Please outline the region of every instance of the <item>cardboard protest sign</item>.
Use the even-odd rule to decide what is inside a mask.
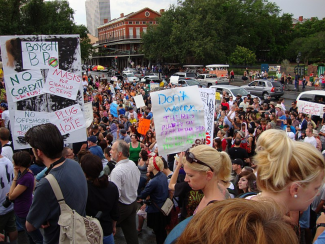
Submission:
[[[140,118],[139,121],[139,125],[138,129],[137,129],[140,134],[145,135],[148,131],[150,128],[151,120],[147,119]]]
[[[31,128],[34,126],[46,123],[50,123],[49,114],[45,112],[24,111],[15,111],[14,121],[15,119],[13,135],[22,136]]]
[[[36,41],[21,41],[21,47],[23,63],[23,69],[46,69],[50,67],[58,67],[59,63],[59,55],[58,48],[59,50],[58,42],[54,41],[44,41],[40,42]]]
[[[299,103],[298,110],[299,113],[302,113],[312,115],[320,116],[322,111],[323,111],[323,106],[325,105],[315,103],[307,102],[301,102],[303,103]]]
[[[66,98],[75,100],[82,80],[81,77],[76,74],[71,73],[57,68],[56,69],[52,68],[50,68],[47,76],[45,85],[44,86],[44,92],[49,93]]]
[[[89,102],[84,104],[84,117],[86,121],[86,128],[88,128],[91,124],[92,123],[94,118],[93,117],[93,109],[92,102]]]
[[[152,101],[152,111],[155,116],[155,128],[158,145],[158,150],[160,155],[164,155],[184,151],[196,145],[205,144],[206,133],[204,124],[204,112],[199,90],[197,86],[191,86],[189,87],[182,87],[166,90],[159,91],[151,93]]]
[[[40,70],[26,70],[28,71],[24,71],[17,73],[5,75],[6,87],[9,92],[8,94],[10,95],[13,101],[19,101],[28,98],[32,97],[37,96],[43,93],[43,83],[44,85],[43,77]]]
[[[215,104],[215,91],[214,89],[206,88],[201,88],[200,91],[201,100],[202,100],[204,107],[205,115],[205,119],[206,139],[206,144],[211,146],[212,148],[213,144],[214,122]]]
[[[73,77],[81,77],[80,39],[79,35],[24,35],[20,36],[0,36],[1,53],[5,78],[6,89],[8,104],[10,115],[10,124],[13,135],[13,141],[15,149],[29,148],[30,146],[24,139],[24,134],[29,127],[35,125],[42,120],[44,114],[47,114],[45,124],[55,112],[75,105],[79,106],[80,116],[84,117],[82,112],[84,103],[82,86],[75,86]],[[73,86],[70,98],[68,94],[69,90],[65,90],[61,87],[54,85],[55,88],[62,88],[62,90],[53,92],[45,87],[53,85],[53,73],[50,72],[56,68],[58,72],[57,76],[62,75],[62,79],[69,80],[64,85],[69,87]],[[84,127],[64,135],[65,137],[65,143],[72,143],[86,140],[86,132]],[[31,112],[24,115],[25,111]],[[19,123],[20,119],[23,122]]]
[[[143,99],[142,95],[138,95],[133,97],[137,108],[140,108],[146,106]]]
[[[83,114],[79,105],[77,104],[54,112],[51,116],[50,121],[57,126],[61,133],[63,135],[76,131],[82,128],[85,128],[85,124],[86,124]]]

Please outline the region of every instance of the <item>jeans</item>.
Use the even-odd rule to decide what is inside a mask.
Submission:
[[[103,240],[103,244],[114,244],[114,239],[113,232],[112,234],[108,236],[104,236]]]
[[[26,232],[29,238],[30,244],[36,243],[37,244],[43,244],[43,237],[39,229],[35,230],[31,232],[27,232],[27,230],[25,226],[26,220],[26,218],[24,218],[18,217],[16,214],[16,219],[22,226]]]

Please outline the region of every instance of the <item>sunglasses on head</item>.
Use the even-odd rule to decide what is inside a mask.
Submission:
[[[187,149],[185,153],[186,160],[190,163],[196,162],[195,163],[208,167],[209,169],[210,167],[210,169],[213,173],[213,169],[210,166],[203,162],[195,158],[194,154],[189,151],[189,149]]]

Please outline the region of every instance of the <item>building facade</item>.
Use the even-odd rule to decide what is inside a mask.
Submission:
[[[156,25],[163,10],[159,13],[149,8],[145,8],[135,12],[125,15],[121,13],[119,18],[110,21],[98,27],[98,36],[99,40],[96,46],[98,52],[93,54],[92,61],[93,64],[99,64],[111,67],[117,66],[120,69],[137,65],[146,66],[148,61],[144,59],[144,55],[138,50],[140,50],[142,34],[147,32],[148,25]]]
[[[98,37],[98,26],[102,25],[107,22],[111,20],[110,7],[110,0],[86,0],[85,4],[86,10],[86,15],[87,27],[91,35]]]

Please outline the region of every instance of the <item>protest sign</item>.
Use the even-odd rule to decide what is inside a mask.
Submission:
[[[91,124],[92,123],[94,118],[93,117],[93,109],[92,102],[89,102],[84,104],[84,117],[86,121],[86,128],[88,128]]]
[[[206,88],[201,88],[200,91],[201,100],[202,100],[204,107],[205,115],[205,119],[206,139],[206,144],[211,146],[212,148],[213,144],[214,122],[215,104],[215,91],[214,89]]]
[[[44,85],[44,92],[49,93],[66,98],[75,100],[81,83],[81,77],[76,74],[71,73],[57,68],[56,69],[52,68],[50,68],[46,79],[46,83]]]
[[[196,145],[205,144],[204,112],[199,90],[197,86],[192,86],[188,87],[182,87],[159,91],[151,93],[152,101],[152,111],[155,116],[155,125],[156,137],[158,144],[158,150],[160,155],[164,155],[184,151],[187,149]]]
[[[320,116],[320,115],[323,110],[324,105],[315,103],[307,102],[302,102],[298,104],[298,112],[301,113],[312,115]]]
[[[159,88],[159,84],[157,83],[150,83],[150,91],[153,91]]]
[[[24,134],[29,127],[42,121],[43,115],[47,113],[46,122],[53,116],[55,116],[54,112],[76,105],[80,107],[79,111],[82,118],[83,116],[82,110],[84,102],[82,86],[74,86],[73,81],[69,77],[78,77],[81,73],[80,40],[79,35],[24,35],[20,36],[0,36],[1,54],[5,76],[7,98],[10,115],[10,124],[13,135],[13,141],[15,149],[21,149],[30,147],[24,138]],[[51,70],[57,69],[68,82],[64,84],[74,87],[71,97],[67,95],[63,96],[57,92],[45,91],[45,86],[49,84],[47,78],[53,81]],[[70,130],[69,135],[65,134],[65,143],[71,143],[85,141],[87,137],[84,127],[74,131]],[[19,123],[19,119],[28,121]],[[31,112],[24,115],[24,111]],[[16,112],[18,117],[15,116]]]
[[[221,93],[217,92],[215,94],[215,100],[219,100],[220,102],[220,94]]]
[[[80,129],[81,128],[85,128],[85,124],[86,124],[83,114],[79,105],[77,104],[54,112],[51,116],[50,121],[57,126],[63,136],[64,135]]]
[[[40,71],[41,70],[26,70],[28,71],[24,71],[17,73],[5,75],[6,87],[9,92],[9,93],[13,101],[19,101],[28,98],[32,97],[37,96],[43,93],[43,84],[44,84],[42,75]]]
[[[15,114],[15,119],[13,135],[23,136],[28,130],[34,126],[46,123],[50,123],[49,116],[49,114],[45,112],[24,111],[16,111]]]
[[[137,108],[140,108],[145,106],[145,105],[142,95],[138,95],[133,97]]]
[[[140,118],[139,120],[139,124],[138,131],[140,134],[145,135],[148,131],[150,128],[151,120],[147,119]]]
[[[22,41],[21,44],[21,48],[23,63],[23,69],[46,69],[50,67],[58,67],[59,63],[59,61],[58,42],[54,41],[44,41],[40,42],[34,41]]]

